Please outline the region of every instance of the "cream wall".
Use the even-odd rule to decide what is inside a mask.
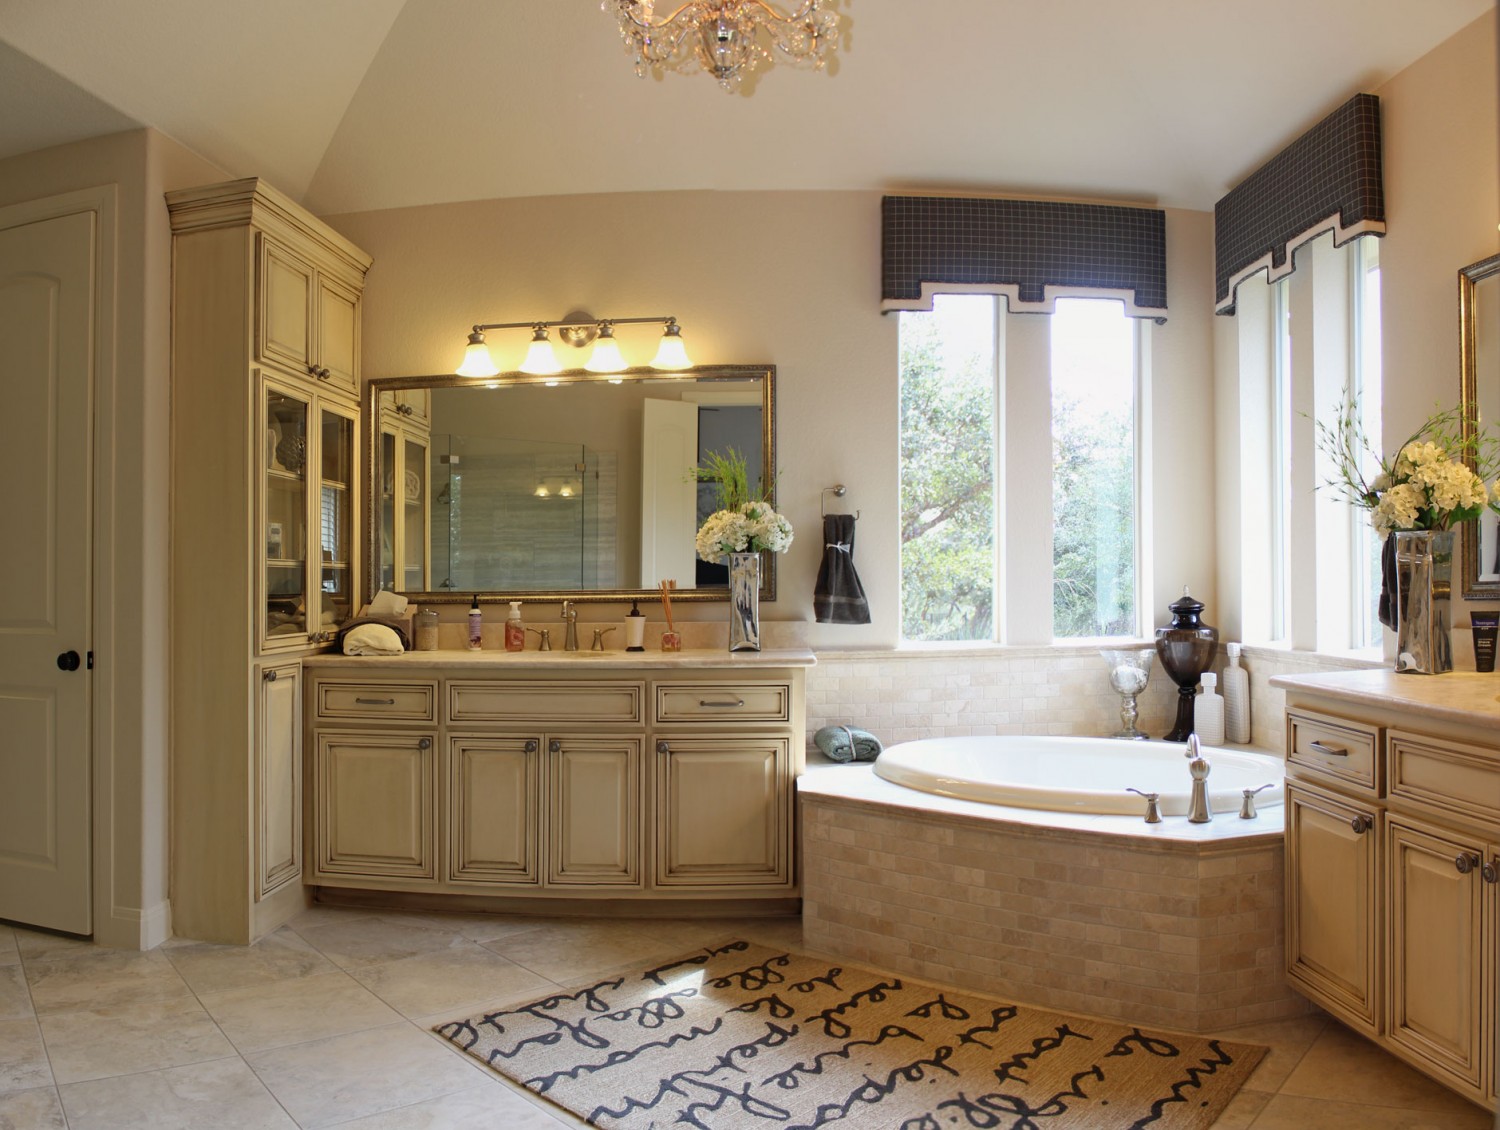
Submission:
[[[781,563],[778,601],[762,609],[767,620],[812,621],[812,590],[820,558],[820,490],[838,482],[850,488],[842,503],[861,512],[855,557],[873,612],[870,626],[808,625],[807,639],[820,648],[893,647],[898,639],[899,553],[897,513],[897,320],[879,314],[879,193],[870,192],[683,192],[496,200],[324,217],[373,256],[364,308],[364,373],[369,378],[451,371],[459,361],[467,329],[476,322],[555,319],[580,306],[600,316],[675,314],[697,363],[770,363],[777,366],[778,500],[799,534]],[[1166,604],[1187,584],[1213,604],[1214,546],[1203,530],[1211,500],[1211,217],[1201,212],[1168,212],[1170,322],[1149,332],[1154,358],[1150,429],[1160,439],[1156,451],[1153,609],[1164,623]],[[518,365],[528,335],[518,331],[490,336],[502,369]],[[656,336],[621,326],[621,344],[632,360],[648,360]],[[584,617],[614,620],[621,608],[592,605]],[[719,617],[721,606],[692,607],[689,616]]]
[[[95,937],[109,944],[130,947],[154,945],[169,936],[167,848],[168,748],[168,450],[170,233],[162,194],[169,189],[225,178],[223,172],[155,131],[141,129],[0,161],[0,206],[104,184],[116,189],[115,305],[100,321],[113,327],[112,364],[96,376],[96,458],[103,466],[95,481],[109,486],[95,495],[94,719]]]

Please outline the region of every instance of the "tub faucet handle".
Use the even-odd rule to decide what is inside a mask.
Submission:
[[[1272,787],[1272,783],[1268,783],[1257,788],[1244,788],[1242,806],[1238,817],[1245,820],[1256,819],[1258,815],[1254,801],[1254,796],[1258,793]]]
[[[1150,824],[1161,823],[1162,819],[1159,807],[1159,793],[1149,793],[1133,788],[1127,788],[1126,791],[1143,797],[1146,801],[1145,822]]]

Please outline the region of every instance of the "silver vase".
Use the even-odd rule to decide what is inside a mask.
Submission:
[[[1453,666],[1451,638],[1451,582],[1454,540],[1453,531],[1399,531],[1394,533],[1397,581],[1395,594],[1397,629],[1395,672],[1435,674],[1451,671]]]
[[[761,558],[759,552],[729,553],[729,580],[730,614],[729,651],[760,651],[759,599]]]

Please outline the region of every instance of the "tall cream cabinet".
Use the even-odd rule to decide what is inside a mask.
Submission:
[[[1495,1107],[1500,935],[1500,681],[1492,675],[1458,674],[1430,677],[1367,671],[1274,680],[1288,693],[1288,741],[1286,935],[1288,975],[1292,985],[1353,1027],[1474,1102]]]
[[[323,648],[354,603],[358,573],[357,465],[360,298],[369,257],[262,181],[250,179],[167,194],[173,232],[172,513],[172,828],[171,899],[174,931],[183,937],[245,944],[275,928],[303,906],[302,657]]]
[[[308,767],[306,883],[317,887],[443,896],[532,901],[650,904],[793,908],[797,892],[793,831],[794,782],[804,761],[804,668],[814,662],[809,652],[787,650],[743,658],[717,653],[413,653],[392,657],[319,657],[305,663]]]

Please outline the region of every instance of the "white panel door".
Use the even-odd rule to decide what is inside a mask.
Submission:
[[[696,483],[688,476],[698,459],[698,407],[697,403],[646,399],[643,406],[641,571],[640,586],[650,588],[660,579],[676,578],[679,588],[695,588]]]
[[[0,229],[0,384],[6,405],[4,442],[0,444],[0,482],[6,484],[6,513],[0,558],[0,918],[81,934],[91,933],[90,699],[91,423],[92,404],[94,213],[82,212]]]

